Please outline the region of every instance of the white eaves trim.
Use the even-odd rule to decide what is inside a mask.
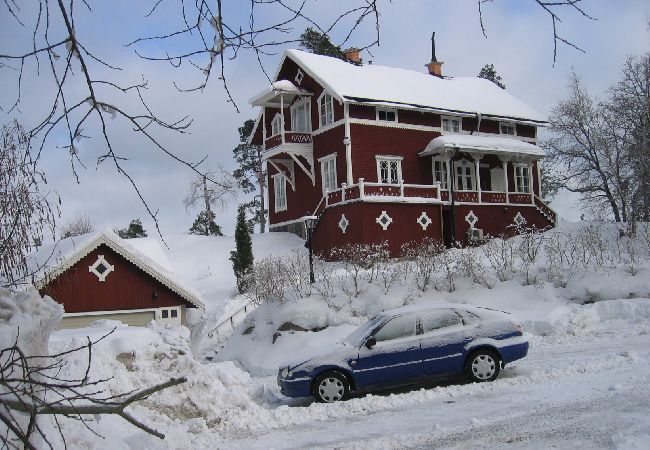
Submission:
[[[196,307],[204,310],[205,306],[200,299],[200,294],[187,286],[147,256],[130,245],[110,230],[106,230],[95,235],[91,235],[89,239],[84,242],[78,247],[55,262],[53,266],[40,271],[34,281],[34,285],[39,288],[58,277],[102,244],[107,246],[146,273]]]

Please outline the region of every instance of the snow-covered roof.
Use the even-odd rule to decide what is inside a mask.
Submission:
[[[514,138],[504,137],[458,134],[447,134],[432,139],[423,151],[418,154],[424,156],[435,154],[447,149],[459,148],[461,150],[466,150],[483,152],[520,154],[539,157],[545,157],[545,151],[541,148],[537,146]]]
[[[310,75],[341,101],[365,103],[372,102],[380,102],[397,106],[420,108],[452,113],[480,114],[497,119],[511,119],[538,124],[546,123],[545,117],[490,81],[476,77],[441,78],[422,72],[370,64],[360,66],[351,64],[339,59],[291,49],[285,51],[284,58],[289,57],[304,69]]]
[[[280,80],[275,82],[270,86],[260,92],[250,99],[249,103],[254,106],[261,106],[273,101],[281,94],[285,95],[286,104],[289,105],[294,96],[299,95],[313,95],[312,93],[301,87],[294,85],[290,80]]]
[[[107,246],[177,294],[198,308],[205,309],[200,294],[183,283],[173,272],[172,266],[156,240],[149,239],[141,240],[133,245],[122,239],[109,229],[103,231],[90,233],[61,240],[50,246],[44,246],[28,256],[28,264],[35,272],[34,284],[39,287],[56,278],[102,244]]]

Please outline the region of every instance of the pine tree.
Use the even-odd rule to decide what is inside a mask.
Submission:
[[[327,34],[321,33],[309,27],[300,35],[300,48],[313,53],[326,56],[329,56],[345,60],[345,53],[340,47],[333,44],[330,40]]]
[[[506,87],[501,78],[497,73],[495,69],[493,64],[486,64],[481,70],[478,75],[479,78],[483,78],[491,81],[504,90]]]
[[[246,292],[250,284],[252,276],[253,260],[252,243],[249,228],[246,223],[245,210],[242,204],[238,209],[237,221],[235,235],[236,250],[231,251],[230,259],[233,265],[233,270],[237,280],[237,285],[239,293]]]
[[[249,144],[248,141],[253,129],[255,122],[252,120],[248,120],[238,129],[240,136],[240,143],[233,151],[235,159],[240,167],[233,172],[234,179],[236,179],[240,189],[247,193],[258,192],[250,202],[244,204],[245,208],[251,213],[252,218],[247,220],[252,227],[257,222],[260,226],[260,232],[265,233],[266,217],[267,212],[265,202],[264,193],[266,186],[266,172],[263,167],[262,146]]]
[[[147,237],[147,234],[143,227],[140,218],[131,221],[127,228],[123,229],[116,230],[116,233],[123,239],[139,238],[143,237]]]
[[[189,230],[189,234],[200,235],[223,236],[221,228],[214,220],[215,216],[213,212],[204,210],[199,213],[192,226]]]

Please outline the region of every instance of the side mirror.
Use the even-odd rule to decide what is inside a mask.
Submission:
[[[374,336],[370,336],[366,341],[365,345],[368,349],[372,349],[376,344],[376,340]]]

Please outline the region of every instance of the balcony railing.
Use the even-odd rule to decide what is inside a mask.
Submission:
[[[327,192],[326,199],[326,206],[362,199],[368,201],[390,201],[428,203],[441,201],[439,185],[389,184],[365,182],[363,178],[360,178],[357,184],[349,185],[343,184],[341,188]]]
[[[311,145],[313,141],[311,133],[291,132],[286,132],[284,133],[278,134],[270,137],[265,140],[265,149],[268,150],[274,148],[283,144],[306,144]]]

